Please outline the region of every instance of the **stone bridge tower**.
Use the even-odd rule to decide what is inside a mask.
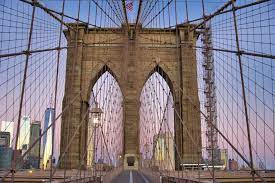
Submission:
[[[197,79],[197,74],[196,55],[194,47],[196,43],[197,36],[196,32],[191,32],[187,31],[194,25],[184,25],[178,26],[178,29],[144,29],[139,25],[135,31],[133,25],[129,25],[129,30],[126,25],[119,28],[100,28],[102,29],[91,28],[87,29],[86,25],[77,24],[70,24],[74,29],[79,31],[64,31],[68,42],[65,94],[63,101],[63,108],[76,96],[81,92],[81,96],[74,100],[70,108],[64,112],[62,116],[61,139],[61,154],[65,152],[66,157],[61,162],[61,168],[78,168],[85,149],[87,144],[87,125],[88,119],[83,119],[85,112],[88,108],[88,104],[92,87],[100,76],[107,71],[111,73],[117,81],[124,97],[124,118],[123,122],[124,128],[124,162],[125,168],[129,168],[127,162],[127,157],[134,157],[135,161],[135,166],[131,168],[137,168],[139,156],[139,97],[144,84],[152,73],[157,72],[162,75],[167,82],[173,94],[175,113],[175,141],[178,153],[176,153],[176,168],[178,168],[180,163],[198,163],[201,159],[201,133],[200,114],[194,106],[199,106]],[[65,149],[69,142],[68,137],[71,137],[82,119],[86,122],[76,134],[69,149]]]

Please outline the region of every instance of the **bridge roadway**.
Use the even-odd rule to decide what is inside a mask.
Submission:
[[[117,174],[110,175],[110,178],[113,178],[112,181],[103,181],[103,183],[155,183],[159,182],[159,174],[152,173],[149,169],[139,171],[131,170],[133,171],[128,170],[122,171],[118,169]],[[198,181],[198,171],[189,171],[187,170],[183,172],[175,172],[177,171],[168,172],[169,181],[167,181],[167,176],[163,182],[183,182],[187,180],[190,182],[212,182],[212,178],[209,171],[200,171],[200,181]],[[44,170],[35,170],[31,171],[21,170],[16,172],[15,177],[15,183],[34,183],[49,182],[50,171]],[[226,183],[251,183],[251,175],[249,169],[248,171],[242,170],[244,171],[232,171],[234,172],[226,171],[216,171],[215,173],[216,181]],[[264,177],[265,181],[269,183],[275,183],[275,171],[260,171],[261,176]],[[65,181],[72,183],[81,181],[75,180],[81,176],[76,177],[78,170],[67,170]],[[54,177],[54,183],[64,183],[64,170],[58,169]],[[92,171],[85,171],[86,178],[92,178]],[[11,179],[10,174],[2,183],[10,183]],[[0,171],[0,179],[7,172],[5,171]],[[180,176],[180,180],[173,181],[169,178],[176,178]],[[100,172],[107,176],[109,172]],[[261,182],[258,177],[255,182]],[[81,177],[84,177],[84,170]]]
[[[153,183],[153,181],[149,180],[149,178],[142,173],[142,172],[134,170],[128,170],[121,172],[118,176],[113,179],[111,183]]]
[[[18,183],[34,183],[49,182],[49,174],[50,172],[46,170],[47,171],[40,170],[26,171],[20,170],[22,171],[17,171],[15,175],[15,182]],[[117,176],[112,179],[111,183],[154,183],[155,181],[151,180],[145,175],[140,172],[142,171],[130,170],[125,170],[120,172]],[[79,178],[81,177],[75,177],[75,176],[78,171],[79,170],[68,170],[66,174],[66,182],[74,183],[75,182],[82,182],[80,181],[74,181],[74,179]],[[59,183],[64,182],[64,171],[62,170],[57,170],[57,171],[53,179],[55,183]],[[11,182],[11,175],[10,175],[2,182],[5,183]],[[0,171],[0,178],[7,172],[5,171]],[[87,172],[86,173],[86,177],[92,177],[88,174],[92,173],[89,171]],[[102,181],[107,183],[111,182],[109,181]],[[0,183],[2,183],[1,179],[0,179]],[[83,172],[82,172],[82,178],[83,176]]]

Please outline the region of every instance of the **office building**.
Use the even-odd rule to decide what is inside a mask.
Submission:
[[[51,153],[52,147],[52,128],[50,128],[45,134],[42,139],[42,150],[43,168],[45,169],[49,163],[48,162],[50,161],[52,152]],[[43,127],[43,131],[44,131],[51,125],[55,118],[55,112],[54,108],[47,108],[45,112],[45,118]]]
[[[17,147],[17,149],[28,149],[28,147],[30,136],[30,117],[26,116],[24,116],[21,121],[19,132]]]
[[[12,154],[13,150],[11,149],[13,148],[0,146],[0,170],[6,170],[10,168],[11,168]]]
[[[174,162],[175,162],[174,151],[174,146],[173,137],[169,132],[165,132],[165,133],[157,135],[154,136],[154,144],[153,144],[155,148],[154,151],[154,156],[155,164],[157,164],[160,170],[173,170],[175,165]]]
[[[224,169],[228,169],[228,150],[226,149],[220,149],[220,159],[221,163],[224,167]]]
[[[0,131],[7,132],[11,133],[10,134],[10,143],[9,141],[10,146],[14,147],[13,141],[14,139],[14,122],[12,121],[1,121],[0,124]]]
[[[38,139],[41,134],[41,123],[40,121],[36,121],[32,123],[30,129],[30,135],[29,146],[31,146],[36,140],[37,139]],[[39,140],[30,151],[30,155],[33,156],[39,157],[40,155],[40,146],[41,144]]]
[[[0,131],[0,146],[3,147],[7,147],[5,148],[10,147],[10,132],[6,132]]]
[[[37,168],[37,170],[40,166],[40,155],[41,141],[39,140],[30,151],[28,158],[29,162],[30,162],[30,166],[33,168]],[[41,122],[39,121],[35,121],[31,124],[30,131],[30,142],[29,146],[30,146],[38,139],[41,134]]]

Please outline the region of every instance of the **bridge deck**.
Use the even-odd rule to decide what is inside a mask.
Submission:
[[[145,170],[144,171],[128,170],[123,171],[119,172],[112,180],[111,183],[158,183],[160,179],[160,172],[153,172]],[[218,171],[215,173],[216,181],[223,183],[246,183],[251,182],[251,176],[249,171],[238,171],[234,172]],[[15,183],[23,183],[27,182],[31,183],[42,182],[48,182],[50,175],[50,171],[33,170],[32,172],[28,171],[18,171],[15,175]],[[197,171],[193,171],[177,172],[162,172],[162,177],[163,183],[170,182],[183,182],[186,180],[193,180],[193,182],[199,182],[198,173]],[[72,180],[75,180],[84,177],[84,172],[83,170],[80,177],[77,170],[70,170],[66,172],[65,180],[67,181],[76,182]],[[265,172],[260,173],[263,178],[268,182],[275,182],[275,171]],[[208,171],[200,171],[200,182],[211,182],[212,180],[211,176]],[[64,182],[64,170],[58,170],[53,178],[55,183],[60,182]],[[92,171],[85,171],[85,177],[92,177]],[[10,182],[10,174],[3,182]],[[101,172],[101,175],[109,175],[111,172]],[[5,171],[0,171],[0,177],[4,176]],[[255,182],[261,182],[257,177]],[[111,181],[107,181],[108,183]]]
[[[113,179],[111,183],[150,183],[154,181],[152,180],[150,180],[147,176],[142,173],[143,172],[132,170],[134,171],[130,170],[125,171],[121,172],[118,176]]]

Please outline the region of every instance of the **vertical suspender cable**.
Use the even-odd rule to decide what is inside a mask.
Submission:
[[[31,44],[33,29],[34,21],[35,17],[36,1],[37,0],[32,0],[33,2],[32,16],[30,28],[29,33],[28,44],[26,52],[25,50],[26,57],[24,71],[23,81],[21,91],[19,109],[18,116],[16,133],[15,142],[15,147],[12,154],[12,170],[11,168],[12,175],[11,182],[14,183],[14,177],[16,165],[15,166],[16,157],[16,153],[18,140],[18,136],[20,132],[20,120],[22,112],[23,98],[24,98],[26,81],[27,77],[28,65],[29,61]]]
[[[56,73],[55,89],[54,104],[54,119],[55,117],[57,105],[57,96],[58,86],[59,72],[60,54],[61,41],[63,26],[62,21],[63,23],[64,13],[65,0],[63,0],[62,7],[61,24],[60,22],[59,38],[58,47],[59,49],[57,51],[57,56]],[[55,133],[55,123],[53,123],[52,130],[52,150],[51,159],[50,178],[50,182],[52,182],[52,172],[54,151]]]
[[[189,16],[188,9],[188,5],[187,0],[185,0],[185,4],[186,12],[186,22],[189,22]]]
[[[183,85],[182,74],[182,65],[181,61],[179,57],[180,53],[179,52],[179,39],[180,41],[179,34],[178,26],[177,9],[177,0],[175,0],[174,6],[175,14],[175,25],[176,41],[176,58],[179,65],[180,75],[180,79],[179,77],[180,83],[181,89]],[[180,110],[179,112],[181,117],[182,115],[182,110],[181,112],[182,106],[182,94],[183,93],[179,92],[179,105]],[[182,138],[180,138],[180,149],[179,153],[182,153],[183,148],[182,145],[183,145]],[[179,170],[182,163],[177,161],[177,166]],[[179,124],[177,125],[181,126],[181,124]],[[179,177],[179,173],[178,171],[178,175]],[[180,129],[182,129],[181,127]],[[179,135],[178,133],[177,135]],[[178,158],[177,159],[178,161]]]
[[[245,117],[247,129],[247,135],[249,147],[250,165],[253,169],[251,169],[252,181],[255,182],[255,172],[253,162],[252,146],[251,142],[250,131],[250,126],[249,122],[248,115],[247,105],[245,88],[243,72],[242,64],[241,53],[239,42],[238,30],[237,23],[236,13],[235,4],[234,0],[231,0],[232,4],[232,9],[234,24],[235,35],[237,50],[237,55],[239,63],[240,74],[242,87],[243,101],[243,103],[245,111]]]
[[[143,0],[139,0],[139,4],[137,16],[136,18],[135,29],[136,30],[138,23],[139,25],[139,20],[141,11],[142,5]]]
[[[127,14],[126,3],[126,1],[124,0],[122,0],[123,9],[125,21],[127,28],[127,30],[129,30],[129,26]]]

